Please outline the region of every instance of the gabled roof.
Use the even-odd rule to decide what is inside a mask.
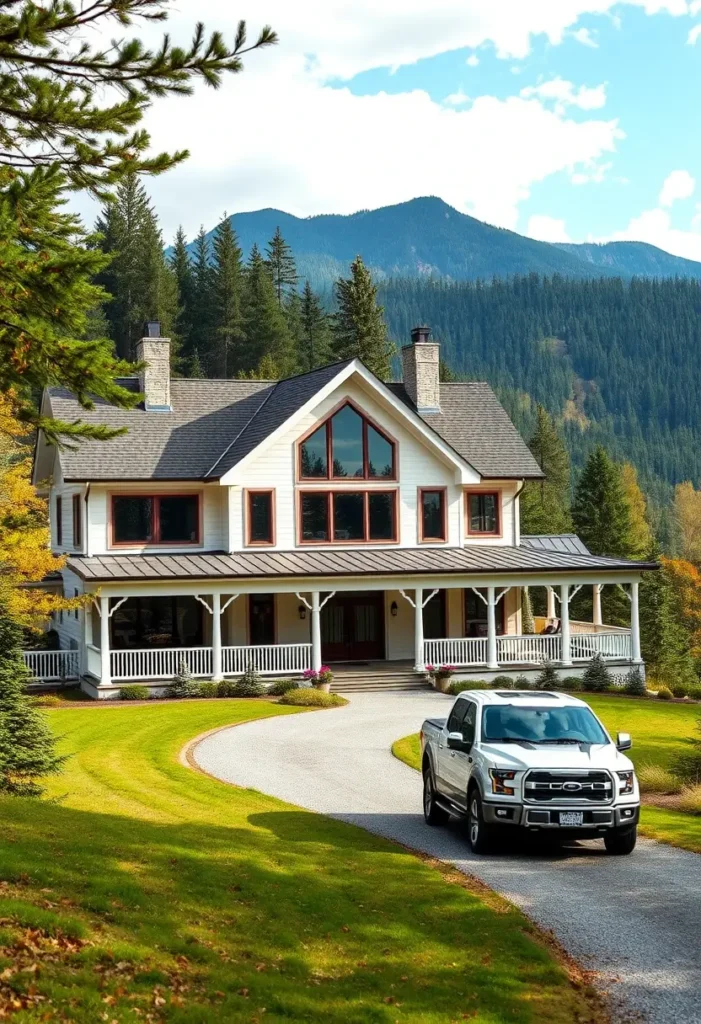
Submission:
[[[49,413],[57,418],[127,428],[128,433],[107,442],[88,441],[59,453],[64,480],[215,480],[227,473],[354,361],[346,360],[283,381],[209,380],[172,379],[171,386],[172,411],[122,410],[98,399],[93,410],[84,410],[68,390],[54,387],[48,391]],[[441,413],[420,416],[401,384],[388,385],[393,396],[399,399],[463,460],[485,478],[537,478],[543,475],[528,448],[487,383],[441,384]],[[133,391],[139,390],[136,378],[119,381]]]

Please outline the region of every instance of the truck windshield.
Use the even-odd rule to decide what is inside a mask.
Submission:
[[[600,744],[609,742],[607,736],[592,712],[587,708],[573,706],[553,708],[502,705],[484,707],[482,723],[482,741],[487,742],[503,742],[524,741],[534,743],[581,743]]]

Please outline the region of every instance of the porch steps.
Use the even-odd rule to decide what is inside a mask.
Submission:
[[[359,670],[339,672],[334,678],[331,689],[335,692],[351,694],[357,692],[404,690],[423,690],[431,688],[423,677],[412,672],[380,671],[370,669],[366,671]]]

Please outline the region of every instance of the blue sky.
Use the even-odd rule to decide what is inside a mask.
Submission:
[[[548,240],[638,238],[701,261],[701,0],[431,0],[299,0],[241,0],[233,11],[228,0],[183,0],[169,26],[175,39],[186,40],[196,19],[231,33],[239,16],[247,17],[251,34],[266,21],[280,33],[279,47],[247,58],[244,74],[230,78],[219,92],[198,88],[193,98],[157,101],[148,120],[155,148],[189,147],[192,156],[185,165],[153,182],[152,191],[168,241],[180,222],[191,238],[202,222],[209,229],[226,213],[274,206],[302,216],[328,212],[347,213],[431,194],[480,219]]]

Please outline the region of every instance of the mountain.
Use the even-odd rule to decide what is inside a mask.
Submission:
[[[558,274],[572,278],[652,276],[680,276],[701,279],[701,263],[681,259],[641,242],[620,242],[604,244],[551,244],[528,238],[506,229],[494,227],[458,211],[436,197],[425,197],[394,205],[347,215],[324,215],[302,218],[274,209],[235,214],[230,217],[245,253],[255,243],[263,249],[278,227],[295,254],[301,279],[308,278],[314,287],[322,289],[347,272],[350,262],[359,252],[378,280],[397,277],[439,277],[454,280],[472,280],[535,273],[547,276]]]

